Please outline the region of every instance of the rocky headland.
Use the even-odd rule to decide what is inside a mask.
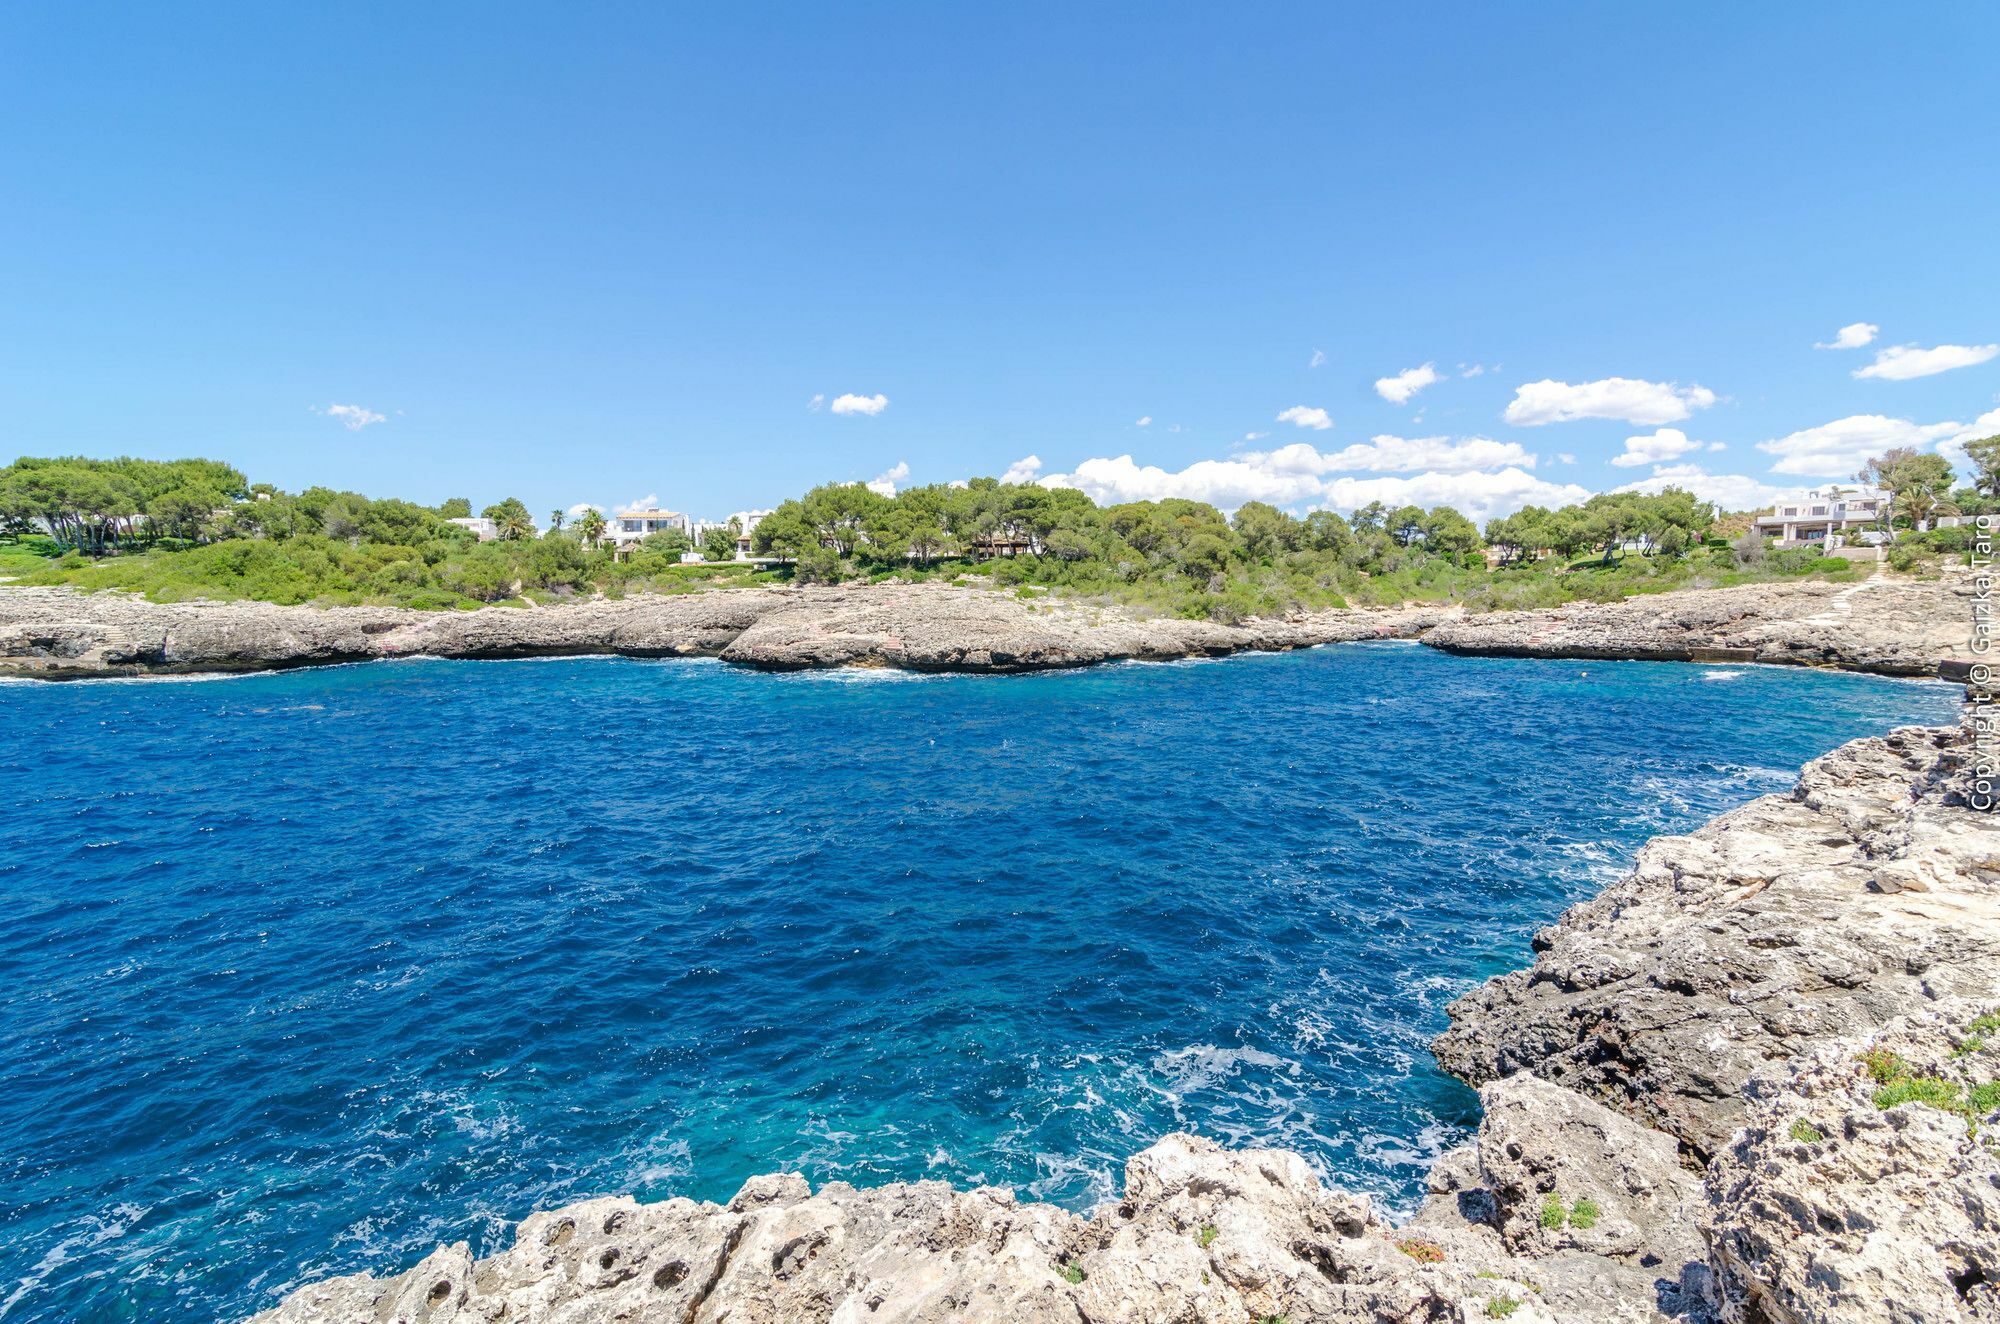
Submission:
[[[736,589],[446,613],[372,607],[320,608],[251,602],[155,603],[127,594],[0,586],[0,675],[63,679],[105,676],[268,670],[399,657],[489,658],[605,654],[647,657],[706,656],[773,670],[839,666],[886,666],[928,671],[1017,672],[1081,666],[1122,659],[1169,659],[1288,649],[1369,638],[1407,638],[1456,652],[1530,656],[1772,662],[1833,666],[1898,675],[1934,675],[1969,661],[1970,589],[1962,581],[1875,578],[1851,585],[1814,582],[1666,593],[1610,604],[1473,615],[1448,606],[1331,610],[1232,624],[1138,615],[1115,606],[1053,596],[1031,597],[939,583]]]
[[[450,1245],[394,1277],[351,1276],[300,1287],[259,1324],[521,1324],[874,1322],[1249,1324],[1254,1322],[1699,1321],[1774,1324],[2000,1320],[2000,880],[2000,830],[1970,805],[1970,731],[1912,728],[1849,744],[1807,766],[1793,792],[1763,797],[1690,835],[1654,840],[1625,879],[1536,937],[1534,966],[1491,982],[1454,1003],[1438,1059],[1479,1088],[1485,1116],[1476,1137],[1435,1164],[1423,1209],[1399,1225],[1363,1198],[1326,1186],[1295,1153],[1226,1150],[1196,1136],[1170,1135],[1128,1161],[1123,1198],[1086,1217],[994,1189],[959,1191],[931,1181],[863,1189],[782,1174],[753,1178],[726,1204],[605,1198],[531,1216],[510,1249],[482,1260]]]

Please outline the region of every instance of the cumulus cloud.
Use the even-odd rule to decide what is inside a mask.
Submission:
[[[1958,433],[1962,425],[1954,421],[1922,426],[1910,420],[1876,415],[1854,415],[1759,443],[1757,448],[1778,457],[1773,473],[1827,477],[1849,477],[1868,459],[1892,447],[1906,446],[1920,448]]]
[[[655,493],[649,493],[644,496],[625,503],[617,507],[617,512],[622,515],[635,511],[659,509],[659,496]]]
[[[1869,378],[1898,381],[1925,377],[1960,368],[1981,364],[2000,356],[2000,344],[1966,346],[1945,344],[1927,348],[1911,345],[1893,346],[1879,350],[1874,362],[1853,372],[1852,376],[1859,379]]]
[[[1623,452],[1611,459],[1610,463],[1617,467],[1632,467],[1648,464],[1659,464],[1679,458],[1703,447],[1703,443],[1690,439],[1681,429],[1661,428],[1647,436],[1633,436],[1626,439]]]
[[[1476,363],[1469,365],[1460,363],[1459,368],[1459,375],[1463,378],[1475,378],[1484,374],[1489,370],[1485,365]]]
[[[603,507],[591,502],[578,502],[569,507],[565,513],[572,519],[577,518],[593,510],[603,513]]]
[[[346,404],[332,404],[324,407],[312,406],[313,412],[338,421],[349,430],[358,431],[368,426],[386,421],[386,416],[358,405]]]
[[[896,464],[867,482],[866,486],[872,491],[886,497],[892,497],[896,494],[898,482],[908,477],[910,469],[906,461],[900,461]]]
[[[1043,464],[1039,456],[1032,454],[1014,462],[1001,477],[1000,482],[1008,484],[1028,484],[1036,481]]]
[[[1405,404],[1424,388],[1442,379],[1433,364],[1427,362],[1419,367],[1407,369],[1393,376],[1377,379],[1374,384],[1376,392],[1384,399],[1396,404]]]
[[[1373,437],[1369,443],[1352,445],[1322,457],[1327,471],[1362,470],[1381,472],[1407,472],[1428,471],[1456,473],[1514,465],[1533,469],[1537,458],[1517,443],[1477,437],[1456,440],[1441,436],[1410,439],[1384,434]]]
[[[1573,453],[1561,452],[1557,454],[1558,462],[1565,465],[1572,465],[1576,463],[1577,458]]]
[[[1451,505],[1476,523],[1507,515],[1530,503],[1553,507],[1584,501],[1592,494],[1583,486],[1550,482],[1511,466],[1501,470],[1456,474],[1426,473],[1413,476],[1363,479],[1343,477],[1327,482],[1324,506],[1349,512],[1374,500],[1392,506],[1411,504],[1422,506]]]
[[[1974,468],[1963,450],[1966,442],[2000,434],[2000,408],[1996,408],[1981,415],[1939,445],[1939,451],[1954,463],[1969,472]]]
[[[1101,503],[1181,497],[1208,502],[1228,512],[1253,499],[1295,509],[1318,507],[1350,509],[1376,499],[1395,504],[1452,504],[1471,517],[1482,520],[1532,502],[1561,504],[1583,499],[1589,492],[1575,485],[1543,482],[1520,466],[1533,460],[1516,446],[1475,437],[1456,443],[1444,438],[1406,439],[1384,436],[1337,452],[1323,453],[1305,442],[1293,443],[1268,452],[1249,452],[1227,460],[1203,460],[1177,471],[1137,463],[1131,455],[1084,460],[1072,472],[1041,477],[1044,486],[1079,488]],[[1426,463],[1425,472],[1393,477],[1354,477],[1342,471],[1412,469]]]
[[[1327,360],[1325,354],[1316,347],[1313,351],[1308,365],[1309,369],[1323,366]]]
[[[1708,388],[1614,377],[1576,384],[1546,379],[1519,386],[1503,417],[1510,424],[1529,426],[1584,419],[1617,419],[1642,426],[1669,423],[1689,417],[1694,410],[1709,408],[1718,398]]]
[[[1334,425],[1325,409],[1296,405],[1279,412],[1276,416],[1276,422],[1289,422],[1300,428],[1308,428],[1316,430],[1328,430]]]
[[[1700,499],[1714,502],[1724,510],[1755,510],[1772,504],[1788,493],[1788,489],[1770,485],[1759,478],[1736,474],[1709,474],[1697,464],[1675,464],[1656,467],[1651,476],[1617,487],[1616,491],[1655,494],[1668,487],[1677,487],[1691,492]]]
[[[816,393],[810,397],[806,407],[809,412],[819,412],[824,406],[826,399],[824,393]]]
[[[882,413],[890,403],[885,394],[866,396],[850,393],[844,393],[834,398],[830,406],[831,412],[837,415],[849,415],[875,416]]]
[[[1135,420],[1134,426],[1141,427],[1146,427],[1152,425],[1153,419],[1151,415],[1146,415]]]
[[[1880,326],[1865,322],[1857,322],[1840,328],[1831,342],[1815,342],[1816,349],[1848,349],[1864,347],[1872,342],[1880,332]]]

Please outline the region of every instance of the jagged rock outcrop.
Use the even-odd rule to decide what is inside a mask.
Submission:
[[[1941,666],[1958,671],[1971,660],[1972,586],[1969,575],[1957,574],[1928,581],[1882,575],[1845,585],[1816,581],[1668,592],[1604,604],[1580,603],[1553,609],[1469,614],[1439,625],[1424,637],[1427,644],[1457,653],[1513,656],[1755,662],[1828,666],[1893,675],[1938,675]]]
[[[1664,1321],[1653,1270],[1574,1249],[1537,1260],[1513,1254],[1494,1231],[1444,1213],[1422,1228],[1394,1229],[1362,1198],[1324,1187],[1299,1155],[1280,1151],[1228,1151],[1199,1138],[1172,1134],[1128,1161],[1124,1199],[1087,1218],[990,1188],[959,1192],[934,1181],[859,1189],[836,1181],[814,1192],[795,1173],[753,1178],[726,1206],[679,1199],[648,1205],[608,1197],[534,1215],[520,1225],[512,1250],[478,1261],[462,1245],[442,1247],[407,1272],[382,1280],[364,1274],[312,1284],[256,1318],[258,1324],[453,1324],[560,1321],[564,1324],[808,1324],[1243,1324],[1247,1321],[1469,1321],[1500,1317],[1567,1324]],[[1537,1126],[1531,1147],[1561,1146],[1564,1124]]]
[[[1965,806],[1971,741],[1963,728],[1903,728],[1883,738],[1855,741],[1808,765],[1793,793],[1761,797],[1690,836],[1659,838],[1642,848],[1632,873],[1536,936],[1533,967],[1492,980],[1451,1005],[1452,1026],[1433,1046],[1444,1067],[1474,1083],[1526,1070],[1604,1102],[1678,1138],[1704,1159],[1720,1150],[1744,1118],[1743,1088],[1754,1072],[1828,1039],[1878,1026],[1949,995],[2000,996],[2000,833],[1993,818]]]
[[[761,588],[584,600],[537,608],[492,607],[472,612],[427,612],[390,608],[318,608],[253,602],[156,604],[129,594],[0,587],[0,673],[54,679],[108,675],[261,670],[421,655],[456,659],[562,655],[709,656],[774,670],[874,664],[921,670],[1007,672],[1079,666],[1125,658],[1164,659],[1295,648],[1359,639],[1412,636],[1450,614],[1442,609],[1340,610],[1228,626],[1206,621],[1138,618],[1107,607],[1057,598],[1029,601],[993,591],[932,583],[814,588]]]
[[[0,586],[0,675],[61,678],[178,672],[262,670],[416,655],[475,658],[571,655],[710,656],[774,671],[859,664],[939,671],[1008,672],[1079,666],[1121,659],[1165,659],[1296,648],[1366,638],[1416,638],[1449,651],[1536,656],[1741,660],[1829,665],[1902,676],[1963,670],[1968,663],[1971,607],[1964,581],[1875,579],[1846,587],[1818,582],[1670,593],[1611,604],[1469,616],[1445,606],[1327,611],[1233,625],[1133,615],[1113,606],[1056,596],[1025,600],[1007,593],[940,583],[725,589],[683,594],[583,599],[537,608],[492,607],[470,612],[425,612],[392,608],[320,608],[252,602],[156,604],[130,594]]]
[[[2000,1092],[1990,1084],[2000,1075],[2000,1035],[1974,1019],[1993,1015],[2000,1004],[1959,999],[1891,1023],[1871,1035],[1833,1042],[1752,1081],[1746,1124],[1708,1171],[1709,1234],[1722,1316],[1732,1324],[1813,1324],[1820,1321],[1879,1321],[1886,1324],[2000,1320]],[[1899,1069],[1925,1084],[1897,1091],[1893,1077]],[[1921,1090],[1932,1102],[1895,1100]]]

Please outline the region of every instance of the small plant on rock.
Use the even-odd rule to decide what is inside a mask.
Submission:
[[[1419,1262],[1429,1264],[1442,1262],[1446,1257],[1443,1249],[1434,1242],[1421,1238],[1411,1237],[1397,1241],[1397,1247],[1402,1253]]]
[[[1569,1218],[1568,1210],[1559,1194],[1552,1192],[1544,1196],[1539,1213],[1539,1225],[1546,1230],[1559,1230],[1567,1225]]]
[[[1580,1197],[1574,1203],[1570,1212],[1570,1222],[1576,1229],[1589,1230],[1595,1226],[1601,1214],[1600,1208],[1596,1201],[1589,1197]]]
[[[1790,1138],[1798,1143],[1815,1144],[1825,1140],[1825,1133],[1805,1119],[1797,1119],[1791,1125],[1789,1131]]]
[[[1072,1260],[1065,1263],[1061,1270],[1062,1275],[1067,1282],[1073,1285],[1082,1283],[1086,1276],[1080,1265],[1076,1261]]]
[[[1214,1224],[1202,1224],[1194,1236],[1198,1246],[1204,1250],[1210,1247],[1219,1235],[1219,1230]]]
[[[1898,1055],[1885,1049],[1873,1048],[1865,1052],[1860,1060],[1876,1084],[1886,1085],[1909,1074],[1908,1066]]]
[[[1522,1303],[1519,1299],[1508,1296],[1502,1296],[1488,1300],[1484,1314],[1490,1319],[1505,1319],[1511,1317],[1519,1308]]]

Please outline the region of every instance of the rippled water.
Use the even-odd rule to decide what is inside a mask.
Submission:
[[[229,680],[0,686],[0,1316],[8,1320],[229,1319],[311,1276],[405,1266],[443,1239],[492,1251],[533,1207],[608,1192],[725,1198],[747,1174],[790,1166],[817,1180],[931,1177],[1006,1184],[1081,1208],[1112,1192],[1122,1158],[1170,1128],[1302,1150],[1329,1174],[1407,1207],[1427,1159],[1475,1123],[1475,1095],[1440,1074],[1424,1048],[1452,995],[1526,958],[1528,934],[1619,869],[1642,840],[1792,782],[1798,764],[1850,737],[1952,716],[1957,692],[1940,685],[1757,668],[1455,659],[1413,646],[1353,645],[1297,654],[1008,679],[840,673],[772,677],[690,662],[395,663]]]

